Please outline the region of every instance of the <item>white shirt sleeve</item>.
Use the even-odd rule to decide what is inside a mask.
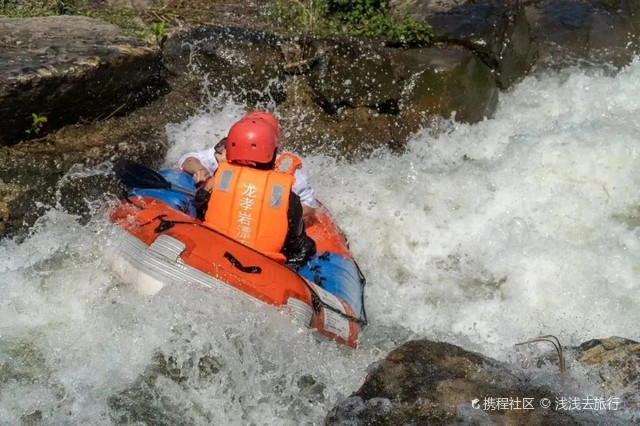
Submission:
[[[317,204],[314,190],[311,186],[309,181],[309,177],[306,171],[302,167],[298,167],[294,172],[295,181],[292,186],[292,191],[300,197],[301,203],[313,208],[317,208]]]
[[[190,157],[193,157],[199,160],[204,167],[208,170],[211,175],[216,171],[218,167],[218,163],[215,157],[215,152],[214,148],[210,148],[205,150],[192,152],[186,154],[181,157],[178,162],[178,166],[181,167],[185,160]]]

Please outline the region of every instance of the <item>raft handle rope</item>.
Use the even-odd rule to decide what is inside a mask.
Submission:
[[[367,323],[367,318],[365,306],[364,293],[364,289],[366,285],[366,279],[359,266],[355,260],[353,260],[354,265],[355,264],[360,280],[362,288],[361,294],[361,298],[362,314],[364,321],[364,325],[368,324]]]
[[[167,230],[172,228],[175,224],[174,222],[170,221],[164,220],[162,216],[158,217],[158,218],[161,222],[154,230],[155,233],[161,233]]]
[[[236,268],[245,273],[258,274],[262,272],[261,267],[257,266],[245,266],[236,258],[229,252],[225,252],[224,257],[229,260],[232,265]]]
[[[356,317],[343,312],[336,308],[322,301],[315,291],[303,277],[304,282],[312,293],[312,301],[315,312],[319,314],[319,307],[321,306],[349,320],[364,326],[368,325],[367,324],[366,316],[362,319]]]

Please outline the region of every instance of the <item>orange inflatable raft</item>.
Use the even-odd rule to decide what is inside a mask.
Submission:
[[[367,323],[364,302],[365,280],[349,250],[347,241],[324,206],[317,208],[314,222],[307,228],[307,234],[317,242],[317,253],[307,264],[295,271],[240,243],[215,231],[196,219],[190,196],[170,189],[134,189],[111,214],[111,220],[125,231],[124,239],[117,249],[120,257],[127,260],[127,278],[134,283],[139,291],[146,294],[154,294],[167,284],[197,283],[214,288],[216,283],[223,282],[263,302],[291,311],[297,319],[328,337],[352,347],[356,347],[361,328]],[[181,187],[193,186],[189,177],[177,171],[167,170],[160,172],[164,179]]]

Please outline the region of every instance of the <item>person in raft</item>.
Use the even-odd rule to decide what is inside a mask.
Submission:
[[[278,142],[278,136],[272,125],[260,118],[245,117],[232,126],[225,141],[226,161],[219,163],[211,185],[208,207],[204,216],[204,223],[216,230],[268,256],[289,266],[298,267],[304,265],[316,251],[316,243],[306,234],[300,197],[292,190],[295,180],[292,172],[281,172],[276,169]]]
[[[178,162],[180,169],[192,176],[196,184],[207,181],[203,188],[210,191],[213,182],[212,178],[220,163],[226,160],[225,143],[225,137],[212,148],[187,153],[182,156]],[[275,170],[294,175],[295,180],[292,189],[300,198],[302,205],[304,219],[307,224],[311,223],[317,204],[314,189],[311,187],[309,177],[302,165],[302,161],[296,156],[290,153],[282,153],[279,149],[274,166]],[[248,118],[260,119],[272,126],[276,135],[278,147],[281,137],[281,130],[279,122],[271,113],[264,111],[254,111],[247,114],[243,119]]]

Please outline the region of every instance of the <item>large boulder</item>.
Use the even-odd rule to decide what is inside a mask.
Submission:
[[[122,391],[107,398],[107,403],[110,409],[109,416],[115,424],[189,425],[198,424],[210,424],[214,422],[211,414],[203,404],[195,398],[185,399],[185,395],[189,396],[193,395],[193,391],[189,392],[189,387],[198,387],[209,384],[224,366],[222,361],[211,355],[199,356],[193,353],[183,357],[179,362],[175,357],[156,352],[153,356],[151,362],[140,376],[128,387]]]
[[[271,100],[282,102],[285,96],[284,73],[284,57],[280,46],[282,42],[281,38],[270,33],[233,27],[213,26],[200,26],[181,31],[169,38],[163,48],[165,63],[168,69],[175,74],[191,73],[207,83],[207,90],[213,95],[226,93],[240,102],[254,103]]]
[[[109,162],[120,157],[125,157],[152,167],[158,167],[166,155],[167,144],[166,123],[182,121],[193,114],[200,105],[197,90],[183,80],[169,81],[173,89],[165,96],[127,115],[94,122],[66,127],[39,139],[10,146],[0,146],[0,237],[20,235],[30,226],[50,207],[59,206],[86,219],[90,216],[95,205],[106,198],[122,195],[109,172]]]
[[[427,48],[411,50],[395,50],[391,53],[396,70],[398,80],[403,82],[402,98],[400,108],[404,120],[417,130],[417,125],[421,124],[424,117],[438,116],[448,118],[455,114],[456,120],[473,123],[492,116],[497,106],[499,92],[492,71],[469,50],[457,48]]]
[[[449,45],[436,48],[400,49],[386,48],[367,39],[352,37],[314,40],[300,49],[308,55],[295,63],[306,63],[306,69],[299,70],[289,81],[286,101],[277,107],[284,118],[285,133],[295,136],[294,149],[321,147],[325,151],[356,156],[369,153],[374,149],[382,146],[400,150],[409,136],[435,117],[455,118],[463,122],[477,122],[493,115],[498,101],[498,87],[492,70],[468,49]]]
[[[395,65],[391,60],[387,51],[380,45],[366,39],[351,38],[315,39],[309,47],[311,56],[318,58],[311,69],[308,78],[317,102],[325,111],[332,114],[342,107],[355,108],[365,107],[385,113],[397,113],[401,90],[401,86],[395,77]]]
[[[640,3],[636,0],[615,0],[611,1],[597,0],[582,1],[578,0],[549,0],[551,1],[532,2],[526,9],[528,19],[532,28],[532,33],[539,46],[539,66],[543,68],[582,64],[595,64],[621,66],[628,64],[639,50],[640,40]]]
[[[449,118],[455,111],[457,120],[465,122],[477,122],[492,115],[497,104],[498,89],[492,70],[468,49],[445,45],[438,48],[404,49],[384,48],[369,41],[357,38],[320,39],[312,44],[311,53],[317,59],[311,68],[308,79],[316,102],[331,115],[342,108],[353,109],[367,108],[382,114],[399,115],[404,119],[403,111],[411,111],[411,122],[416,114],[426,117],[439,116]],[[420,123],[406,123],[415,131]]]
[[[355,426],[361,425],[456,424],[500,424],[557,425],[598,424],[597,418],[590,413],[571,413],[567,411],[558,411],[546,405],[557,398],[552,390],[535,385],[512,371],[508,365],[450,344],[425,340],[416,340],[404,344],[394,350],[371,370],[361,388],[349,397],[336,405],[327,416],[326,424],[333,425],[349,424]]]
[[[0,135],[0,145],[7,145],[47,133],[65,125],[101,119],[116,115],[121,115],[147,103],[166,91],[166,85],[161,72],[162,64],[159,49],[125,35],[122,29],[99,20],[77,16],[48,17],[11,19],[0,17]]]
[[[496,107],[498,90],[492,70],[468,49],[454,46],[427,49],[403,50],[388,48],[379,42],[363,37],[339,37],[317,38],[306,36],[281,36],[246,29],[214,26],[202,26],[174,34],[165,44],[163,52],[168,67],[173,73],[201,76],[208,94],[229,94],[238,101],[254,106],[266,101],[275,106],[284,128],[285,144],[298,151],[311,150],[339,155],[360,156],[380,147],[401,148],[408,137],[433,117],[450,117],[454,114],[458,121],[476,122],[492,115]]]
[[[471,50],[495,72],[497,81],[501,88],[507,88],[523,77],[535,62],[535,47],[531,42],[530,30],[521,1],[491,0],[468,1],[464,0],[432,1],[414,0],[391,0],[391,8],[398,17],[407,16],[421,22],[427,22],[432,26],[435,42],[461,45]]]

